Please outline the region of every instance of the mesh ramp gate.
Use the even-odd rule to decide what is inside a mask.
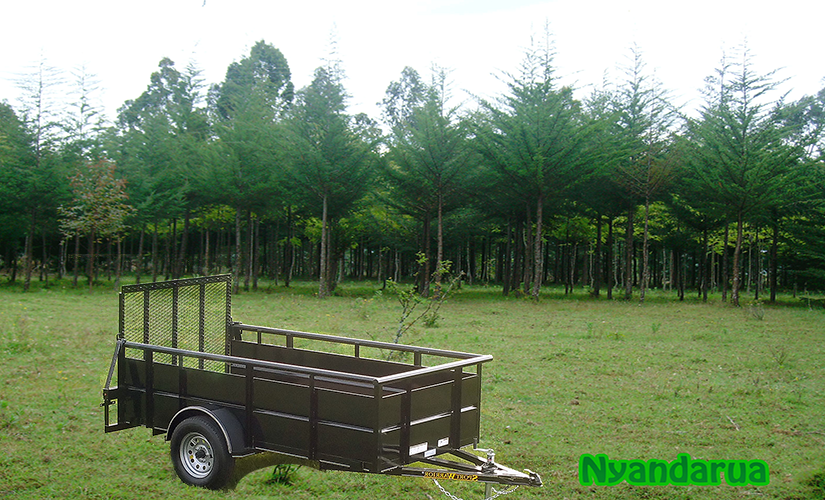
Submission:
[[[228,333],[231,326],[231,274],[162,282],[122,286],[120,297],[119,337],[126,341],[217,354],[229,354]],[[225,363],[155,352],[153,361],[174,365],[223,372],[227,369]],[[127,349],[127,357],[133,357],[142,351]]]

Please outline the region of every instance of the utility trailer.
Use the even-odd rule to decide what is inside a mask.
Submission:
[[[492,484],[542,486],[539,475],[528,470],[520,472],[496,463],[490,450],[484,458],[465,448],[478,445],[479,435],[482,364],[492,360],[490,356],[248,325],[231,321],[231,275],[206,277],[124,286],[119,296],[119,331],[103,395],[105,433],[144,425],[171,442],[170,455],[179,478],[187,484],[215,489],[231,487],[246,471],[273,463],[303,463],[319,469],[420,477],[486,482],[488,498]],[[412,363],[387,359],[412,359]]]

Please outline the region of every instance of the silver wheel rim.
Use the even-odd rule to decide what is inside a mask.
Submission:
[[[186,472],[191,476],[195,478],[202,479],[209,475],[214,465],[214,455],[212,447],[208,440],[202,434],[195,432],[190,432],[184,436],[179,448],[180,460]]]

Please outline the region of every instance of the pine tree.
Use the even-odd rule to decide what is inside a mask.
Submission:
[[[748,49],[742,48],[738,63],[732,64],[724,60],[714,76],[707,80],[706,100],[700,118],[690,123],[689,134],[693,142],[688,157],[689,164],[686,181],[696,183],[696,189],[704,193],[708,201],[727,212],[736,225],[732,272],[731,302],[735,306],[740,306],[741,273],[741,260],[744,228],[747,221],[786,196],[788,187],[801,173],[794,167],[805,150],[787,141],[793,130],[783,125],[780,119],[781,101],[770,101],[770,94],[778,85],[773,72],[763,75],[755,74]]]
[[[437,246],[434,276],[437,296],[440,291],[442,278],[448,267],[444,261],[444,215],[460,205],[459,195],[470,181],[472,160],[465,128],[457,118],[457,109],[446,107],[449,96],[446,69],[434,68],[432,84],[424,89],[423,101],[406,109],[404,121],[398,121],[393,129],[388,167],[384,172],[393,189],[389,196],[398,202],[392,203],[402,210],[420,216],[423,224],[422,251],[425,257],[420,274],[419,292],[424,296],[429,296],[430,264],[430,223],[434,216],[436,221],[436,240]],[[387,108],[387,114],[391,114],[392,108]],[[387,94],[395,87],[391,85]]]
[[[288,171],[288,181],[309,210],[320,217],[319,297],[323,298],[331,294],[334,288],[334,271],[338,256],[333,253],[332,230],[336,220],[344,216],[367,191],[373,178],[373,152],[378,141],[370,133],[367,138],[357,132],[364,130],[355,126],[357,122],[345,112],[347,95],[342,83],[342,74],[336,64],[316,68],[312,82],[299,92],[282,140],[284,157],[289,166]]]
[[[508,86],[509,92],[494,102],[482,102],[484,120],[476,132],[477,143],[481,154],[500,176],[519,188],[519,194],[530,202],[527,208],[527,229],[531,229],[531,213],[535,213],[535,232],[532,236],[532,273],[525,282],[532,281],[531,295],[538,300],[543,277],[543,265],[544,211],[546,206],[559,206],[570,189],[586,177],[583,153],[586,129],[582,125],[580,103],[574,99],[572,87],[558,87],[553,64],[553,51],[547,33],[542,47],[530,47],[526,53],[519,77],[509,77]]]
[[[649,252],[650,204],[664,194],[665,189],[673,179],[674,169],[669,157],[672,143],[671,137],[679,115],[669,101],[668,94],[654,77],[646,74],[639,49],[633,48],[631,64],[626,69],[625,81],[619,88],[615,105],[619,119],[619,134],[623,159],[616,167],[617,182],[631,198],[628,216],[625,298],[630,299],[632,295],[632,280],[633,216],[636,200],[641,201],[644,207],[644,225],[642,247],[642,276],[640,282],[640,302],[644,302],[647,285],[650,279]]]

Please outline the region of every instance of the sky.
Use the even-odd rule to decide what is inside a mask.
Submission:
[[[757,73],[776,71],[791,99],[815,93],[825,86],[820,29],[825,3],[813,0],[700,0],[684,1],[648,0],[406,0],[333,0],[288,2],[271,0],[3,0],[0,39],[0,98],[16,107],[20,91],[15,81],[33,71],[40,61],[67,73],[82,67],[100,82],[100,103],[111,120],[124,100],[135,99],[145,90],[161,58],[170,57],[180,71],[194,63],[207,84],[222,82],[228,65],[248,55],[253,44],[261,39],[281,50],[289,64],[297,89],[310,83],[313,71],[329,57],[331,40],[335,40],[350,97],[350,111],[380,118],[379,102],[391,80],[398,80],[404,67],[411,66],[427,79],[434,63],[449,70],[454,104],[473,103],[473,95],[488,98],[504,92],[503,75],[515,73],[532,36],[540,37],[548,25],[555,47],[557,73],[563,84],[575,85],[580,98],[606,79],[620,82],[633,45],[640,50],[647,69],[688,113],[700,105],[702,81],[718,67],[723,54],[747,43]]]

